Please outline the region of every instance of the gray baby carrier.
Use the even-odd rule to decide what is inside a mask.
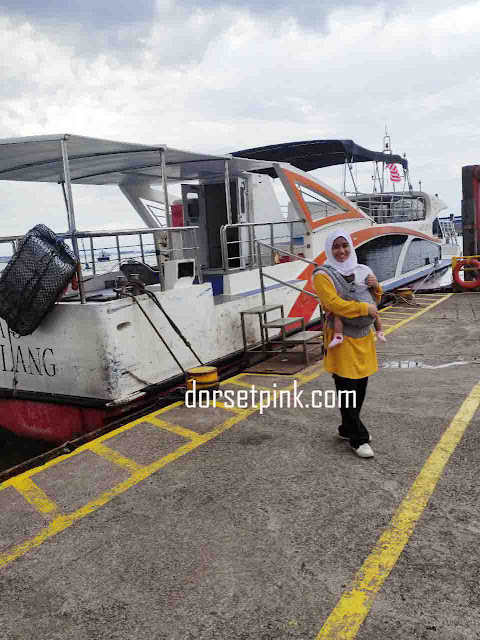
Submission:
[[[348,283],[342,275],[335,269],[328,265],[324,265],[314,268],[313,276],[319,273],[323,273],[329,276],[332,280],[338,294],[344,301],[350,301],[365,302],[369,304],[375,302],[372,295],[368,289],[358,287],[355,281]],[[374,318],[370,316],[361,316],[354,318],[347,318],[339,316],[343,323],[343,331],[344,335],[354,338],[366,337],[370,332],[371,327],[374,322]],[[327,321],[329,327],[333,329],[333,319],[332,314],[328,314]]]

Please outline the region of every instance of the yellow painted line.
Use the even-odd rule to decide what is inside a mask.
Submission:
[[[134,486],[155,472],[203,444],[216,437],[224,431],[258,411],[258,406],[250,409],[237,410],[236,414],[208,433],[200,435],[188,430],[191,441],[180,447],[173,452],[149,465],[139,468],[125,481],[105,492],[100,496],[71,514],[65,515],[59,515],[35,537],[16,546],[12,550],[0,554],[0,568],[9,564],[29,551],[37,547],[53,536],[69,527],[78,520],[92,513],[125,491]],[[141,417],[100,437],[92,443],[87,443],[74,451],[51,460],[40,466],[27,471],[17,477],[7,480],[0,485],[0,490],[16,485],[20,482],[26,482],[30,478],[43,471],[77,455],[105,441],[142,423],[153,421],[164,422],[157,417],[185,404],[181,400],[164,408]],[[300,376],[296,376],[303,384],[314,380],[324,373],[323,364],[314,363]],[[413,316],[403,320],[385,332],[387,334],[432,308],[453,294],[449,294]],[[267,375],[263,374],[240,373],[224,382],[231,383],[245,376],[258,375]],[[46,495],[44,504],[46,509],[52,508],[54,504]],[[35,486],[32,480],[30,487]],[[194,433],[196,438],[190,436]]]
[[[304,374],[302,374],[301,378],[299,375],[299,379],[300,377],[302,383],[306,383],[310,382],[314,380],[324,373],[325,373],[325,368],[324,370],[323,362],[320,367],[321,368],[317,368],[310,373]],[[313,370],[313,367],[318,367],[318,363],[316,363],[311,367]]]
[[[382,534],[371,552],[354,578],[352,585],[342,596],[316,637],[316,640],[353,640],[367,615],[377,594],[399,558],[427,504],[440,478],[447,463],[480,405],[480,383],[477,383],[465,400],[421,470],[406,496],[395,513],[388,527]]]
[[[220,384],[236,382],[237,380],[241,380],[245,375],[254,375],[256,374],[251,374],[241,373],[234,376],[233,376],[227,380]]]
[[[249,412],[249,408],[242,408],[236,407],[226,406],[224,402],[218,401],[211,399],[208,405],[214,408],[218,407],[236,414],[239,415],[243,415]],[[256,388],[263,389],[263,387],[254,387]],[[266,390],[271,391],[270,387]]]
[[[86,450],[90,449],[92,442],[88,442],[69,453],[57,457],[47,462],[43,465],[28,470],[19,476],[4,481],[0,486],[0,490],[6,489],[7,487],[12,486],[17,478],[26,477],[32,477],[41,472],[81,453]],[[129,430],[139,424],[149,421],[151,417],[162,414],[179,406],[183,406],[183,402],[179,401],[169,406],[141,417],[98,438],[93,442],[98,443],[103,442],[119,434]]]
[[[131,488],[168,464],[174,461],[217,436],[245,418],[247,414],[255,413],[256,409],[244,411],[242,415],[233,416],[227,420],[223,424],[194,441],[187,443],[171,453],[133,473],[128,479],[108,490],[92,501],[70,514],[57,516],[50,524],[39,532],[35,537],[16,546],[11,550],[0,554],[0,569],[22,556],[29,551],[39,546],[47,540],[68,528],[77,521],[94,512],[122,493]],[[51,464],[47,463],[38,469],[44,469]],[[137,422],[144,422],[146,418],[143,418]],[[84,447],[79,447],[78,451]]]
[[[57,505],[44,493],[42,489],[35,484],[29,477],[19,476],[12,479],[10,486],[14,487],[24,498],[29,503],[39,512],[43,514],[56,514],[60,511]]]
[[[226,384],[224,383],[230,382],[238,378],[244,377],[248,376],[248,377],[252,376],[263,377],[276,377],[280,374],[270,373],[244,372],[245,373],[238,374],[221,383],[222,384]],[[294,374],[287,374],[283,375],[282,373],[282,378],[285,377],[285,378],[290,377],[295,377]],[[281,354],[281,352],[278,353]]]
[[[389,310],[385,312],[384,313],[385,316],[396,315],[414,315],[416,312],[414,310],[410,311],[389,311]]]
[[[142,469],[142,465],[140,465],[134,461],[122,455],[118,452],[100,442],[93,441],[95,442],[90,443],[88,449],[98,455],[113,463],[114,464],[126,469],[131,473],[135,473]]]
[[[200,434],[190,429],[169,423],[167,421],[161,420],[155,416],[150,416],[148,422],[155,426],[168,431],[176,434],[192,441],[196,441],[197,439],[201,437]]]
[[[247,382],[239,381],[235,381],[234,384],[242,387],[250,389],[252,388],[252,384]],[[259,385],[254,385],[255,389],[269,391],[273,391],[277,390],[272,387],[268,387]],[[293,388],[293,383],[288,387],[282,387],[282,389],[289,389]],[[216,406],[220,406],[219,402]]]
[[[454,294],[449,293],[444,296],[433,303],[424,309],[420,310],[414,315],[405,319],[400,321],[395,327],[390,328],[385,331],[385,336],[391,333],[395,330],[403,326],[409,322],[414,318],[418,318],[419,317],[444,301]]]

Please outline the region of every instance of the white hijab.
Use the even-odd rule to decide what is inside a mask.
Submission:
[[[325,264],[334,268],[340,273],[345,276],[353,274],[358,265],[356,254],[350,234],[343,229],[339,228],[330,232],[327,236],[325,243],[325,250],[327,257]],[[340,262],[334,258],[332,251],[332,247],[335,240],[340,237],[342,237],[346,239],[350,246],[350,254],[346,261]]]

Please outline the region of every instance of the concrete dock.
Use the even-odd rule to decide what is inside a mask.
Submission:
[[[419,295],[412,305],[395,305],[381,312],[389,342],[378,347],[380,370],[370,380],[362,418],[370,430],[375,459],[360,459],[337,435],[338,409],[310,406],[334,386],[319,362],[292,376],[242,374],[223,383],[222,390],[251,392],[252,384],[267,400],[267,389],[294,393],[304,407],[287,405],[268,408],[243,403],[191,408],[180,402],[134,421],[72,452],[0,484],[0,640],[176,640],[403,639],[473,640],[480,637],[480,559],[478,549],[480,526],[480,344],[479,340],[480,298],[478,294]]]

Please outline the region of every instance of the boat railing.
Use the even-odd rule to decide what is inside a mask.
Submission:
[[[98,256],[113,250],[112,262],[116,265],[127,259],[137,258],[146,264],[150,254],[159,270],[159,278],[162,290],[164,290],[164,277],[161,265],[162,261],[186,258],[192,258],[195,262],[195,270],[199,282],[202,283],[197,235],[198,226],[186,227],[165,227],[117,230],[76,231],[75,236],[80,243],[79,249],[82,271],[90,269],[95,276],[99,268],[98,261]],[[23,235],[0,237],[0,247],[6,244],[11,245],[12,255],[16,251],[19,242],[23,239]],[[107,238],[114,239],[114,246],[94,247],[94,239]],[[72,239],[73,233],[58,233],[57,236],[68,242]],[[120,239],[129,237],[138,239],[127,244],[122,244]],[[145,236],[153,236],[151,242],[145,242]],[[8,262],[10,256],[3,256],[3,262]],[[88,248],[85,247],[85,240],[88,240]]]
[[[289,254],[294,255],[295,240],[294,231],[294,225],[302,220],[284,221],[227,224],[222,226],[220,230],[222,261],[222,267],[225,273],[255,269],[259,267],[259,255],[256,249],[256,243],[260,243],[261,251],[266,249],[261,256],[264,266],[268,264],[272,265],[278,262],[282,247],[289,247]]]
[[[454,221],[450,220],[439,220],[439,224],[442,236],[446,244],[450,244],[453,245],[458,246],[458,238],[456,229]]]
[[[377,223],[387,223],[410,222],[426,219],[426,205],[425,198],[421,195],[416,196],[400,193],[347,194],[347,196],[362,210]]]
[[[317,295],[291,283],[279,279],[270,274],[264,272],[263,269],[264,265],[262,259],[262,247],[272,250],[277,250],[283,254],[294,259],[300,260],[307,264],[317,268],[318,264],[306,258],[297,256],[287,251],[283,248],[279,248],[269,244],[258,241],[256,243],[256,252],[258,256],[258,263],[261,289],[262,303],[265,307],[266,302],[264,278],[267,278],[297,291],[310,297],[313,297],[318,303],[318,299]]]

